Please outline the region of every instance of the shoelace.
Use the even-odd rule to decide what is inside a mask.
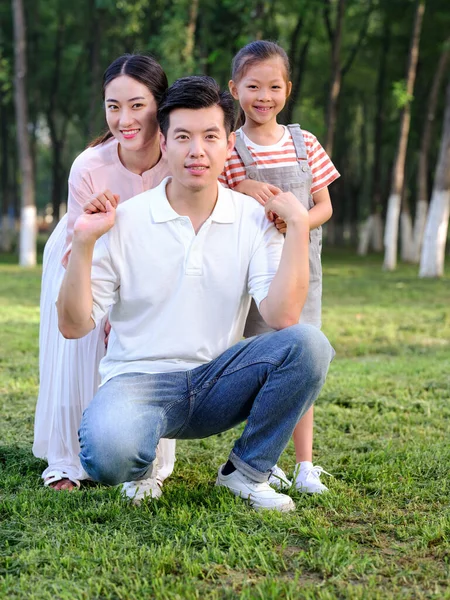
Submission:
[[[312,474],[315,478],[319,478],[320,480],[320,475],[323,473],[329,476],[333,476],[332,474],[324,470],[322,466],[317,465],[310,469],[307,476],[309,476],[309,474]]]
[[[333,477],[333,475],[325,470],[322,466],[317,465],[315,466],[314,466],[306,472],[306,478],[308,478],[311,474],[315,479],[320,479],[320,476],[322,473],[327,475]],[[300,467],[301,466],[297,465],[294,471],[293,478],[296,479],[300,471]]]

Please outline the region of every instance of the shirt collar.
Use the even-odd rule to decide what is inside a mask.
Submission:
[[[177,219],[182,218],[171,206],[167,199],[166,192],[166,186],[171,178],[167,176],[155,190],[150,205],[151,212],[154,222],[161,223]],[[212,213],[209,218],[213,221],[220,223],[233,223],[235,220],[235,209],[232,197],[231,190],[224,187],[218,181],[218,196],[216,204]]]

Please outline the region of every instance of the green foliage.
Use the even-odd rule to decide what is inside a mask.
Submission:
[[[397,600],[410,598],[448,600],[450,539],[448,463],[449,377],[448,363],[450,332],[449,281],[417,280],[414,267],[401,267],[397,273],[382,273],[378,256],[363,260],[335,252],[324,257],[324,329],[337,351],[323,392],[316,405],[315,460],[335,476],[326,480],[331,492],[318,498],[290,491],[298,507],[294,514],[255,514],[242,501],[213,486],[217,466],[225,460],[238,431],[196,441],[179,441],[175,474],[165,483],[162,499],[135,507],[122,500],[118,489],[87,485],[73,493],[55,493],[44,488],[38,478],[45,464],[31,456],[33,414],[38,382],[37,377],[39,269],[24,270],[1,263],[0,318],[3,339],[0,348],[0,520],[0,596],[16,599],[125,599],[150,598],[178,600],[223,599]],[[279,463],[289,472],[295,460],[291,443]]]
[[[396,108],[401,109],[405,108],[409,104],[413,101],[414,97],[413,95],[408,93],[405,79],[399,81],[395,81],[392,86],[392,93]]]
[[[275,39],[293,55],[292,76],[301,80],[300,93],[293,110],[293,118],[324,141],[326,133],[326,111],[331,69],[331,45],[324,17],[326,2],[306,0],[250,0],[246,2],[201,0],[194,29],[194,47],[192,53],[187,42],[192,3],[184,0],[81,0],[67,8],[64,0],[24,0],[27,24],[28,70],[28,101],[35,159],[44,169],[39,175],[38,197],[40,207],[48,202],[54,177],[52,144],[43,133],[52,103],[57,132],[63,141],[63,148],[57,156],[62,158],[62,178],[66,181],[71,162],[90,140],[105,127],[101,95],[101,74],[111,61],[124,52],[150,52],[162,63],[170,81],[189,73],[204,73],[215,77],[224,88],[230,79],[231,59],[241,46],[258,37]],[[387,188],[397,143],[399,111],[409,103],[411,107],[411,133],[409,138],[406,180],[410,186],[409,197],[414,198],[415,168],[433,75],[450,28],[450,10],[448,0],[434,0],[425,12],[419,52],[419,63],[415,89],[410,97],[406,92],[404,80],[416,0],[376,0],[370,1],[347,0],[340,60],[344,74],[341,88],[333,160],[346,179],[346,186],[335,186],[335,219],[342,224],[368,213],[376,150],[375,143],[378,96],[377,84],[383,49],[388,49],[383,96],[381,188]],[[14,57],[11,2],[0,4],[0,88],[2,105],[6,106],[8,139],[15,139],[12,90]],[[445,95],[441,92],[429,162],[431,179],[434,172]],[[338,2],[333,0],[330,4],[330,25],[334,29]],[[18,177],[10,165],[9,188],[17,188]],[[300,74],[301,49],[309,41],[305,62]],[[63,40],[59,60],[56,51],[59,37]]]

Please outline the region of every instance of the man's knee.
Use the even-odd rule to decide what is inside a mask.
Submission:
[[[151,435],[147,436],[144,452],[141,437],[136,429],[127,425],[122,421],[113,419],[106,414],[101,427],[89,422],[89,414],[85,414],[80,429],[80,461],[87,474],[94,480],[109,485],[116,485],[122,482],[144,478],[155,457],[157,441],[151,443]]]
[[[290,346],[290,353],[300,362],[303,373],[313,379],[324,379],[328,370],[329,365],[335,353],[330,343],[327,338],[320,329],[312,325],[306,324],[298,324],[283,330]]]

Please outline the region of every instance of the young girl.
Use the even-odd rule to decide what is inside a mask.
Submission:
[[[34,455],[48,461],[48,467],[43,473],[44,484],[55,489],[74,489],[86,475],[79,462],[78,430],[83,412],[95,394],[99,384],[98,365],[105,352],[105,325],[97,327],[92,333],[79,340],[65,340],[59,332],[55,303],[64,272],[61,261],[68,258],[75,220],[89,205],[94,211],[98,205],[106,202],[105,195],[116,204],[158,185],[169,174],[166,162],[161,159],[159,132],[156,116],[158,104],[168,86],[167,78],[161,66],[151,57],[140,55],[124,55],[113,62],[104,73],[103,92],[108,132],[98,139],[75,160],[69,176],[68,214],[62,219],[50,237],[44,252],[41,304],[40,345],[40,386],[35,419]],[[163,439],[159,445],[157,480],[159,484],[172,472],[175,458],[175,441]],[[146,492],[153,496],[160,493],[155,480],[140,483],[137,499]],[[127,495],[135,496],[138,487],[132,483],[124,485]],[[108,188],[114,191],[115,197],[108,191],[101,193]]]
[[[236,143],[232,157],[227,162],[220,180],[222,184],[253,197],[263,204],[274,194],[284,191],[292,191],[309,210],[310,222],[310,277],[308,297],[299,322],[321,327],[321,304],[322,286],[321,251],[322,238],[321,225],[331,218],[332,210],[328,187],[339,175],[333,164],[315,137],[310,133],[301,130],[298,124],[285,127],[277,123],[277,116],[282,110],[291,91],[289,60],[284,50],[275,43],[267,41],[255,41],[242,48],[235,57],[232,64],[232,78],[229,85],[232,96],[240,102],[243,126],[237,130]],[[301,491],[312,493],[320,493],[328,489],[319,479],[324,468],[312,465],[313,421],[312,407],[298,423],[293,435],[297,463],[294,473],[296,487]],[[244,333],[246,337],[270,331],[260,316],[255,304],[252,304]],[[282,470],[276,465],[269,482],[280,487],[291,484]]]

